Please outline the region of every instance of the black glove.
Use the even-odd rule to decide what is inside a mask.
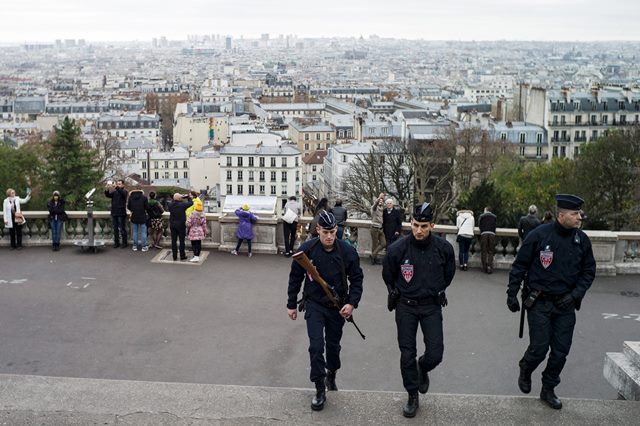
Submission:
[[[575,307],[575,301],[572,295],[570,293],[555,302],[555,306],[559,309],[564,310],[568,310]]]
[[[387,306],[389,311],[391,312],[396,308],[398,301],[399,297],[399,293],[397,289],[395,288],[389,292],[388,297]]]
[[[516,312],[520,311],[520,305],[518,300],[516,296],[508,296],[507,299],[507,305],[510,311],[512,312]]]

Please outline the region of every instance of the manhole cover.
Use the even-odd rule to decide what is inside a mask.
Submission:
[[[633,291],[623,291],[620,293],[622,296],[631,297],[640,297],[640,293]]]

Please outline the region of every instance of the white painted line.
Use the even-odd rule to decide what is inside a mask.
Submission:
[[[85,289],[91,284],[89,283],[87,283],[81,288]]]
[[[81,277],[82,280],[96,280],[96,278],[90,277]]]
[[[16,279],[9,282],[11,284],[21,284],[29,280],[26,279]]]
[[[68,287],[72,285],[72,282],[70,282],[65,285]]]

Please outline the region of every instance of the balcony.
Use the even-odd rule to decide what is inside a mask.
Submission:
[[[570,137],[562,137],[556,138],[552,137],[551,140],[551,142],[570,142]]]

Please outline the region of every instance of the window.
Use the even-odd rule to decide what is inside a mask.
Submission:
[[[542,155],[542,147],[538,146],[536,150],[536,153],[537,157],[541,157]]]
[[[500,139],[502,140],[506,140],[507,138],[507,133],[503,132],[501,132]]]
[[[541,144],[543,140],[543,134],[541,133],[537,133],[536,136],[536,140],[537,144]]]
[[[307,141],[311,138],[309,138],[309,133],[305,133],[304,136],[304,140]]]
[[[178,167],[178,161],[174,161],[174,166],[173,168],[177,169]]]
[[[577,157],[578,157],[579,153],[579,147],[577,146],[575,147],[574,148],[574,158]]]
[[[237,193],[238,195],[242,195],[243,193],[243,185],[237,185]]]
[[[519,141],[522,145],[523,144],[526,142],[526,133],[522,132],[519,135]]]
[[[281,193],[282,195],[286,195],[287,193],[287,185],[282,185],[281,188]]]
[[[274,171],[273,170],[270,174],[270,179],[272,182],[276,181],[276,172]]]
[[[592,125],[596,125],[597,123],[597,116],[595,115],[591,115],[591,123]]]
[[[317,143],[316,146],[316,150],[320,150],[322,149],[322,145],[321,143]]]
[[[265,167],[265,158],[263,157],[259,157],[259,167]]]
[[[607,115],[603,115],[602,118],[602,124],[608,124],[608,117]]]
[[[561,146],[560,149],[560,156],[564,158],[565,156],[566,158],[566,146]]]
[[[226,164],[228,167],[232,166],[232,159],[231,157],[227,157],[226,160]]]
[[[146,161],[142,161],[142,168],[145,169],[147,168],[147,163]]]
[[[342,163],[346,163],[347,161],[347,156],[343,154],[342,156],[341,154],[341,161]]]
[[[321,135],[320,133],[316,133],[315,135],[316,137],[314,138],[318,141],[321,140]]]
[[[188,179],[188,172],[185,171],[183,174],[183,177],[186,179]]]
[[[273,195],[276,195],[276,185],[271,185],[271,193],[269,194]]]
[[[598,136],[598,132],[597,130],[593,130],[592,133],[591,140],[593,141],[597,140]]]
[[[300,179],[300,173],[297,169],[296,174],[296,181],[297,183]]]
[[[169,167],[169,161],[165,161],[164,163],[165,163],[164,167],[168,169]]]
[[[283,167],[287,167],[287,159],[286,157],[282,157],[281,160],[281,166]]]
[[[315,165],[312,166],[312,171],[315,172],[317,171],[317,166]]]
[[[619,110],[624,110],[625,108],[625,103],[624,101],[620,101],[619,100],[618,105]]]
[[[524,156],[525,154],[525,147],[523,146],[521,146],[519,150],[520,152],[520,156]]]
[[[560,118],[560,124],[562,125],[566,125],[566,119],[564,115],[563,114]]]
[[[241,157],[237,157],[237,166],[239,167],[243,166],[243,158]]]
[[[232,194],[232,185],[227,185],[226,188],[227,188],[226,193],[228,194]]]
[[[238,181],[242,181],[243,179],[243,172],[242,170],[238,170],[237,173],[237,179]]]
[[[260,185],[259,187],[259,191],[260,195],[264,195],[265,193],[265,185]]]
[[[331,140],[331,133],[326,133],[326,140],[329,141]]]
[[[308,151],[309,149],[309,145],[310,144],[306,143],[304,145],[304,151]]]
[[[281,174],[281,182],[286,182],[287,180],[287,171],[282,171]]]
[[[581,115],[577,115],[575,118],[575,123],[576,125],[580,125],[582,122],[582,117]]]
[[[271,157],[270,160],[270,166],[272,167],[276,167],[276,159],[275,157]]]
[[[259,174],[259,181],[264,182],[265,180],[265,173],[264,171],[260,171]]]
[[[226,173],[226,180],[228,181],[232,180],[232,172],[231,170],[227,170]]]
[[[154,168],[157,169],[159,168],[158,161],[154,161]]]
[[[574,141],[575,141],[579,140],[580,136],[580,135],[579,131],[575,131],[574,137]]]
[[[248,165],[251,167],[255,166],[254,165],[254,157],[249,157],[248,161]]]
[[[147,173],[145,172],[142,173],[142,178],[146,180],[147,178]]]
[[[553,157],[558,157],[558,146],[554,146],[553,149]]]
[[[174,179],[178,179],[179,174],[178,172],[174,172]]]
[[[622,125],[626,124],[626,115],[620,115],[620,124]]]
[[[159,172],[154,172],[154,179],[157,179],[155,180],[159,179]]]
[[[312,180],[315,181],[316,181],[316,174],[313,174],[312,176]]]
[[[254,195],[254,185],[249,185],[248,188],[248,194],[250,195]]]
[[[298,167],[299,165],[299,157],[295,157],[295,167]]]
[[[252,170],[251,169],[248,173],[248,180],[250,181],[254,181],[254,171]]]

